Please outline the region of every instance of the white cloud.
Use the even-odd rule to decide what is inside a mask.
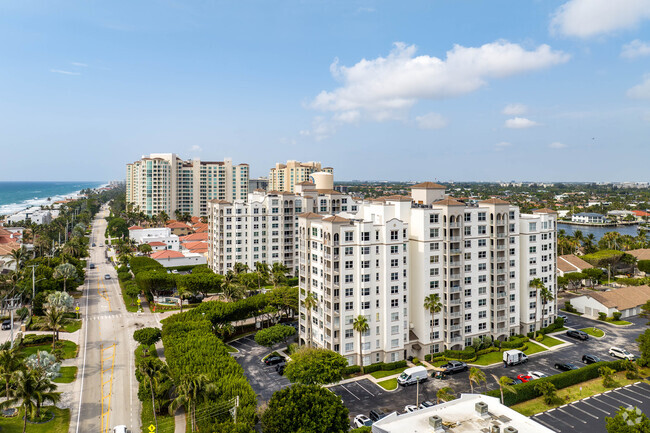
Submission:
[[[346,111],[339,113],[338,113],[334,116],[333,119],[342,123],[358,123],[358,122],[360,118],[360,112],[357,110],[349,110],[351,111]]]
[[[515,104],[510,104],[506,105],[502,111],[503,114],[508,115],[522,115],[526,113],[528,109],[526,105],[518,103],[513,103]]]
[[[81,67],[88,67],[89,65],[84,63],[76,62],[72,62],[70,63],[74,66]]]
[[[549,144],[549,147],[553,149],[561,149],[567,147],[566,144],[559,142],[553,142]]]
[[[517,117],[510,119],[505,120],[505,127],[512,129],[523,129],[532,127],[540,125],[536,122],[522,117]]]
[[[646,74],[644,77],[644,81],[640,84],[634,86],[627,91],[627,96],[634,99],[650,99],[650,74]]]
[[[567,36],[586,38],[636,27],[644,20],[650,19],[650,0],[569,0],[554,12],[550,25],[551,33]]]
[[[76,72],[69,71],[56,69],[51,69],[50,72],[59,74],[68,75],[81,75],[80,73]]]
[[[497,151],[501,151],[505,149],[506,147],[510,147],[512,144],[512,143],[504,141],[500,142],[495,145],[495,150]]]
[[[449,120],[438,113],[431,112],[415,118],[415,119],[419,128],[422,129],[440,129],[445,127],[449,124]]]
[[[202,148],[198,145],[193,145],[190,150],[194,152],[201,152],[202,150]]]
[[[343,112],[353,110],[362,110],[374,118],[376,113],[383,113],[376,120],[387,119],[408,109],[421,99],[437,100],[467,94],[485,86],[490,79],[501,78],[545,68],[568,61],[570,56],[560,51],[554,51],[547,45],[541,45],[533,50],[527,50],[519,45],[504,41],[498,41],[477,47],[464,47],[456,44],[447,54],[445,60],[427,55],[416,56],[416,46],[397,42],[388,56],[369,60],[364,59],[349,67],[339,65],[337,58],[330,67],[331,74],[343,84],[333,91],[323,91],[311,102],[311,107],[322,111]]]
[[[632,59],[644,56],[650,55],[650,43],[644,42],[637,39],[627,44],[623,45],[621,53],[621,57]]]

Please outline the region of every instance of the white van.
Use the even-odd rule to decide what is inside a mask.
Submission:
[[[514,350],[503,351],[503,357],[504,367],[526,363],[528,361],[528,357],[523,352],[519,350],[513,349]]]
[[[127,427],[124,425],[118,425],[113,428],[113,433],[128,433]]]
[[[426,381],[428,378],[428,374],[426,368],[423,366],[415,366],[417,367],[412,367],[405,370],[402,373],[397,379],[398,384],[405,386],[416,384],[416,383]]]

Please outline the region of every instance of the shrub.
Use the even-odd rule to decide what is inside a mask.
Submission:
[[[424,359],[426,360],[424,361],[431,362],[432,356],[431,354],[426,354]]]
[[[570,301],[565,301],[565,311],[573,313],[576,313],[577,311],[572,305]]]
[[[607,314],[603,312],[599,312],[598,315],[598,320],[605,321],[606,321],[607,317]]]
[[[599,369],[599,373],[603,380],[602,382],[604,387],[610,388],[614,387],[618,384],[617,383],[614,378],[614,371],[613,369],[606,366],[604,366]]]
[[[52,338],[51,334],[45,334],[41,335],[35,334],[28,334],[24,336],[24,337],[22,342],[23,346],[32,346],[44,344],[52,342]]]
[[[650,260],[640,260],[637,262],[637,266],[639,270],[646,273],[650,273]]]
[[[278,324],[261,330],[256,333],[254,338],[257,343],[263,346],[269,347],[280,342],[285,341],[290,337],[296,333],[296,331],[294,327]]]
[[[349,375],[359,373],[361,370],[360,366],[356,365],[346,367],[343,371],[344,376],[345,375]]]
[[[619,321],[621,319],[622,313],[617,311],[618,312],[614,312],[612,316],[615,321]]]
[[[541,342],[544,338],[544,335],[540,333],[535,339],[537,342]]]
[[[557,391],[556,386],[549,382],[539,382],[534,387],[535,391],[539,392],[543,397],[544,402],[548,405],[554,405],[558,400]]]
[[[415,364],[420,364],[420,360],[416,357],[414,357],[412,361],[414,365]]]

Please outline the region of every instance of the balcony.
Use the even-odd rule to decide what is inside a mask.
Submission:
[[[461,300],[459,299],[450,299],[446,301],[447,304],[452,306],[459,305],[461,304]]]
[[[450,331],[457,331],[461,329],[461,325],[452,325],[449,327]]]
[[[501,251],[506,249],[506,245],[497,245],[496,248],[497,250]]]
[[[461,227],[461,223],[459,222],[449,222],[448,225],[448,227],[453,228],[459,228]]]
[[[496,236],[498,238],[506,238],[507,236],[507,234],[505,233],[497,233]]]
[[[463,338],[461,337],[453,337],[449,339],[449,342],[452,343],[462,342],[463,340]]]
[[[501,226],[507,225],[506,224],[506,220],[504,219],[497,219],[496,221],[496,225]]]
[[[502,327],[504,328],[496,328],[496,332],[500,334],[503,333],[508,333],[509,329],[506,327]]]
[[[508,296],[506,292],[498,292],[497,294],[497,298],[504,298]]]
[[[497,257],[496,260],[497,263],[506,263],[507,261],[508,260],[504,257]]]
[[[461,291],[461,290],[460,286],[451,286],[449,292],[452,293],[457,293]]]
[[[460,236],[450,236],[446,239],[449,241],[454,242],[458,242],[462,239],[461,238]]]
[[[456,255],[461,254],[461,249],[459,248],[450,248],[450,254]]]
[[[459,312],[454,312],[448,313],[448,317],[452,318],[456,318],[461,317],[461,313],[462,314],[459,310]]]

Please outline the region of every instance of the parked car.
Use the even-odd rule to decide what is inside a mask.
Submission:
[[[404,407],[404,411],[407,413],[410,413],[415,411],[419,409],[418,408],[416,405],[407,405]]]
[[[611,347],[609,350],[609,355],[619,358],[623,359],[627,359],[631,361],[635,359],[634,355],[630,353],[626,350],[622,348],[616,347]]]
[[[538,371],[530,371],[529,370],[528,375],[532,377],[533,380],[539,379],[541,378],[548,377],[548,375],[542,372]]]
[[[275,368],[276,372],[278,372],[279,375],[283,375],[285,367],[286,367],[286,363],[287,362],[283,361],[277,364],[276,364]]]
[[[378,409],[374,410],[374,409],[369,412],[369,417],[374,423],[388,415],[381,410],[382,409]]]
[[[89,269],[95,269],[95,264],[91,263],[89,265]]]
[[[284,357],[277,355],[273,355],[264,359],[264,363],[269,366],[281,363],[286,361]]]
[[[582,362],[586,364],[596,363],[598,362],[602,362],[602,360],[598,357],[594,355],[586,354],[582,356]]]
[[[2,322],[2,327],[1,325],[2,330],[7,330],[11,329],[11,320],[9,319],[7,319]]]
[[[436,404],[430,401],[426,401],[422,403],[421,403],[419,408],[422,409],[423,409],[434,406]]]
[[[97,245],[94,243],[92,243],[92,247],[95,247]]]
[[[127,427],[124,425],[118,425],[113,428],[113,433],[128,433]]]
[[[511,349],[513,350],[508,350],[503,352],[503,357],[504,367],[506,367],[521,364],[528,362],[528,357],[522,351],[515,349]]]
[[[99,247],[103,247],[104,245],[100,243],[99,246]]]
[[[365,415],[364,414],[360,414],[356,416],[355,417],[353,422],[355,426],[355,428],[358,428],[366,426],[371,426],[373,423],[373,421]]]
[[[523,382],[521,379],[517,378],[507,377],[508,380],[509,378],[509,382],[507,384],[511,386],[523,383]]]
[[[587,340],[589,339],[589,335],[583,331],[577,330],[567,330],[566,335],[572,338],[574,338],[582,340]]]
[[[416,366],[404,370],[397,379],[398,384],[404,386],[414,385],[419,382],[427,381],[428,375],[426,368],[422,366]]]
[[[564,371],[576,370],[580,368],[571,363],[555,363],[554,366],[556,369]]]
[[[526,383],[534,379],[533,378],[533,377],[527,374],[521,374],[516,377],[521,381],[521,382]]]
[[[564,319],[563,320],[563,324],[564,322],[565,326],[568,322],[568,317],[565,315],[559,315],[556,317]]]
[[[454,373],[463,372],[468,370],[468,367],[466,363],[459,361],[449,361],[448,363],[441,366],[441,368],[445,369],[443,373],[447,375],[454,374]]]
[[[108,274],[105,274],[104,278],[106,279],[104,280],[110,280],[111,278],[112,277]]]

